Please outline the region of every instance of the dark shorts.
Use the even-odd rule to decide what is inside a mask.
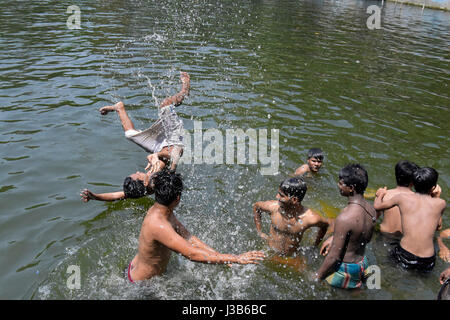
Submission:
[[[422,272],[430,272],[434,267],[436,258],[436,254],[430,257],[423,258],[415,255],[407,251],[401,247],[399,243],[396,243],[390,252],[390,256],[395,262],[399,264],[405,269],[412,270],[416,270]]]

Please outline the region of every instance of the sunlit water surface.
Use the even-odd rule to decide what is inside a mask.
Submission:
[[[366,251],[370,262],[381,267],[381,289],[349,292],[331,288],[326,283],[310,281],[323,260],[313,245],[316,230],[307,231],[300,254],[307,260],[308,268],[302,272],[268,261],[255,265],[226,267],[195,263],[173,254],[165,274],[135,286],[126,281],[122,272],[136,253],[140,228],[147,209],[154,203],[152,198],[109,203],[80,201],[79,192],[86,187],[98,193],[120,190],[124,176],[144,168],[146,152],[124,138],[117,115],[100,116],[97,108],[123,100],[137,128],[147,128],[157,117],[156,105],[180,88],[179,71],[190,72],[192,94],[177,111],[192,134],[195,121],[202,121],[203,131],[214,127],[223,132],[229,129],[279,129],[279,174],[260,175],[261,164],[181,164],[180,168],[186,187],[176,214],[192,233],[222,253],[236,253],[256,249],[270,252],[256,233],[251,208],[255,201],[275,199],[278,184],[304,162],[308,148],[321,146],[327,155],[320,176],[306,179],[309,188],[303,203],[327,215],[336,214],[346,203],[337,190],[337,171],[349,162],[359,162],[369,170],[369,188],[394,187],[394,163],[405,158],[438,169],[444,198],[448,200],[450,183],[449,168],[449,12],[384,3],[380,30],[368,30],[366,7],[379,1],[241,1],[237,3],[212,1],[83,1],[1,1],[0,76],[0,268],[0,299],[421,299],[434,299],[439,289],[438,275],[447,266],[439,258],[433,273],[423,277],[400,270],[386,259],[390,242],[376,233]],[[68,30],[66,7],[74,4],[81,8],[81,30]],[[77,264],[81,271],[81,290],[69,290],[66,284],[68,266]],[[450,227],[448,212],[444,217],[444,227]],[[267,233],[269,220],[265,216],[264,227]]]

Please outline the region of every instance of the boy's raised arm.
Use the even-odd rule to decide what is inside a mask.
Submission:
[[[268,239],[268,235],[262,232],[261,219],[261,212],[265,212],[270,213],[274,210],[276,204],[273,203],[276,201],[259,201],[261,202],[257,202],[253,205],[253,209],[254,219],[255,223],[257,232],[260,237],[266,240]]]
[[[188,73],[186,72],[181,72],[181,76],[180,76],[182,83],[182,89],[176,94],[172,96],[167,98],[161,103],[160,108],[173,104],[177,106],[181,105],[185,97],[189,95],[190,87],[190,77]]]

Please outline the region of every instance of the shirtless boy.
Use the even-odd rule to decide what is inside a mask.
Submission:
[[[108,193],[96,194],[85,188],[80,195],[84,203],[90,200],[109,201],[119,200],[127,198],[138,198],[153,193],[148,183],[152,174],[163,169],[167,165],[174,171],[183,152],[183,122],[176,114],[174,107],[181,105],[185,97],[189,95],[190,87],[190,78],[189,74],[185,72],[181,72],[182,89],[176,94],[163,100],[159,107],[159,119],[149,128],[143,131],[136,130],[133,123],[129,117],[122,102],[119,102],[112,106],[107,106],[100,108],[100,114],[105,115],[113,111],[117,112],[127,139],[128,139],[140,146],[145,150],[150,153],[147,157],[148,164],[145,169],[146,172],[138,172],[125,178],[123,191],[119,191]],[[127,192],[127,188],[132,190]]]
[[[432,168],[425,167],[419,169],[414,173],[413,180],[415,193],[400,193],[387,200],[384,199],[387,192],[386,187],[378,189],[374,205],[376,210],[385,210],[393,207],[398,206],[400,212],[403,235],[399,244],[396,245],[391,252],[391,257],[403,267],[406,269],[413,269],[423,272],[428,272],[432,270],[435,264],[435,260],[436,256],[433,241],[435,232],[440,227],[442,215],[446,207],[446,202],[442,199],[430,196],[438,181],[438,173]]]
[[[412,194],[413,180],[413,174],[418,168],[417,164],[404,160],[397,163],[395,167],[395,175],[396,179],[397,187],[388,190],[383,200],[389,200],[394,196],[400,193],[406,193]],[[383,220],[380,226],[380,232],[389,235],[397,237],[401,237],[402,233],[401,220],[400,215],[399,208],[395,206],[390,209],[382,211],[378,211],[377,214],[378,216],[383,214]]]
[[[310,172],[317,173],[320,169],[323,163],[324,155],[323,151],[319,148],[313,148],[308,151],[307,159],[307,163],[303,165],[296,169],[294,176],[300,176],[308,172]]]
[[[302,201],[307,190],[306,184],[301,177],[292,177],[281,182],[276,196],[277,200],[256,202],[253,206],[254,218],[258,235],[269,243],[267,244],[278,253],[284,256],[292,256],[299,248],[304,232],[311,227],[318,227],[319,231],[314,245],[318,245],[328,230],[332,231],[334,223],[333,219],[324,218],[312,210],[302,205]],[[269,213],[271,219],[270,236],[262,232],[261,219],[261,212]]]
[[[372,205],[367,202],[364,198],[364,192],[368,183],[368,175],[366,170],[360,164],[350,164],[343,168],[339,173],[339,181],[338,185],[341,195],[348,198],[348,204],[341,212],[335,221],[334,230],[334,235],[331,239],[331,244],[326,258],[317,272],[317,278],[322,280],[325,279],[331,285],[335,287],[349,289],[362,287],[365,271],[368,267],[368,262],[365,253],[366,245],[370,242],[374,229],[376,218],[376,212]]]
[[[197,262],[216,264],[255,264],[264,259],[265,255],[259,251],[253,251],[244,253],[239,255],[227,254],[222,254],[217,252],[194,236],[178,221],[173,212],[174,208],[179,204],[183,186],[181,176],[173,171],[164,170],[156,173],[153,178],[156,203],[149,209],[142,224],[139,239],[138,252],[129,264],[127,272],[129,281],[133,282],[148,279],[164,273],[170,258],[172,252],[179,253],[188,259]]]

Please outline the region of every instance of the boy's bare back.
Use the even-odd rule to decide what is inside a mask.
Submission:
[[[442,214],[446,206],[446,202],[442,199],[438,198],[434,198],[428,195],[413,193],[410,194],[402,193],[391,199],[397,202],[400,210],[403,229],[403,237],[401,241],[401,246],[406,250],[420,257],[428,257],[435,254],[433,240],[435,232],[438,228],[441,222]]]
[[[348,246],[343,259],[344,262],[354,263],[361,260],[364,255],[366,245],[370,242],[374,230],[375,222],[374,217],[376,217],[375,209],[366,201],[362,201],[361,205],[356,205],[351,202],[343,209],[337,220],[336,225],[339,225],[339,229],[336,229],[334,237],[338,236],[339,230],[346,230],[340,234],[343,238],[346,234],[349,237],[348,242]]]

